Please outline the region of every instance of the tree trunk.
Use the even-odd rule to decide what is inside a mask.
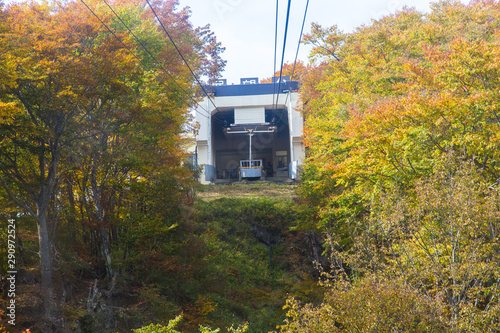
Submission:
[[[52,273],[53,269],[52,265],[51,242],[48,225],[48,213],[50,202],[56,182],[58,162],[59,158],[59,143],[56,139],[52,145],[52,154],[45,182],[41,184],[36,203],[36,215],[39,243],[40,266],[42,283],[41,285],[43,294],[44,310],[45,318],[51,321],[55,309],[53,297],[52,278]],[[44,155],[39,155],[39,162],[40,174],[43,178],[45,174],[46,162]]]
[[[40,198],[41,203],[37,208],[37,222],[39,245],[40,266],[41,274],[41,286],[43,294],[44,308],[46,318],[50,317],[54,308],[52,294],[52,264],[50,248],[50,242],[48,228],[47,217],[48,199],[43,197],[48,194],[46,194]]]
[[[106,264],[106,271],[109,279],[112,281],[114,280],[114,273],[112,267],[112,261],[110,253],[110,240],[108,232],[109,228],[104,227],[105,219],[105,214],[102,202],[102,197],[105,180],[98,184],[97,173],[98,168],[97,163],[98,158],[96,152],[94,152],[93,155],[91,175],[91,186],[93,194],[93,198],[95,210],[96,217],[100,227],[100,232],[102,247],[102,255],[105,260]]]
[[[104,228],[101,223],[100,231],[102,246],[102,254],[106,262],[106,268],[107,274],[110,279],[113,279],[114,275],[114,273],[112,267],[112,261],[110,253],[110,245],[109,232],[108,234],[109,228]]]

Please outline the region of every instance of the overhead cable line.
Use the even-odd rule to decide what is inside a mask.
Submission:
[[[103,1],[113,13],[139,44],[148,54],[160,67],[162,69],[166,71],[166,73],[181,90],[184,94],[194,102],[202,109],[208,114],[205,115],[196,110],[195,111],[208,119],[210,115],[208,110],[207,110],[196,101],[193,96],[190,95],[176,80],[158,60],[151,52],[141,41],[126,24],[122,19],[116,12],[109,4],[106,0]],[[176,93],[170,87],[166,86],[171,92]]]
[[[83,0],[80,0],[87,8],[101,23],[111,33],[134,57],[146,67],[148,65],[142,60],[122,41],[99,17]],[[174,79],[170,73],[167,73],[170,77],[179,87],[183,92],[203,109],[208,115],[208,111],[199,104],[190,94],[185,91],[179,83]],[[137,38],[127,26],[115,12],[115,14],[123,24],[132,34],[137,40],[153,58],[157,63],[161,66],[159,62],[152,55],[149,51]],[[167,85],[164,86],[174,94],[177,92],[171,88]],[[205,118],[210,119],[209,117],[201,113],[197,110],[194,110],[199,114]],[[114,12],[112,8],[106,3],[110,9]]]
[[[308,10],[309,0],[307,0],[304,15],[301,30],[298,43],[294,61],[292,72],[290,79],[290,81],[293,81],[293,78],[295,71],[297,61],[300,47],[304,28],[307,14]],[[285,105],[286,105],[288,98],[289,95],[287,95],[287,97],[285,101]]]
[[[275,25],[275,31],[274,52],[274,67],[272,79],[274,85],[273,86],[273,111],[272,109],[273,115],[272,119],[273,118],[275,117],[275,113],[274,106],[275,102],[276,86],[276,82],[275,78],[276,70],[277,50],[277,45],[278,25],[278,16],[279,4],[279,0],[276,0],[276,11],[275,16],[276,14]]]
[[[100,19],[98,15],[82,0],[80,0],[85,6],[99,21],[123,46],[124,47],[132,54],[135,59],[136,59],[145,66],[147,66],[146,65],[143,60],[140,59],[123,41],[116,35],[114,31],[112,31],[106,23]],[[176,93],[176,92],[166,85],[164,86],[169,89],[172,93]],[[194,110],[197,112],[208,119],[209,119],[209,117],[200,113],[198,110]],[[179,86],[182,90],[182,87],[176,82],[174,78],[172,78]],[[204,109],[207,113],[208,115],[208,111]],[[167,74],[170,76],[169,72]]]
[[[280,71],[280,75],[278,84],[278,88],[275,109],[276,110],[278,105],[281,86],[282,73],[283,67],[284,59],[286,44],[288,28],[289,18],[290,14],[291,0],[288,0],[288,4],[286,20],[285,27],[284,38],[282,55],[281,62]]]
[[[145,46],[139,39],[125,23],[122,19],[109,4],[106,0],[103,0],[104,2],[112,12],[135,39],[140,45],[159,66],[160,64],[156,58],[154,56]]]
[[[151,9],[157,20],[177,51],[180,56],[199,85],[203,91],[205,95],[219,113],[220,111],[217,107],[212,99],[208,94],[204,86],[203,86],[198,78],[189,65],[189,64],[178,47],[177,46],[175,42],[156,13],[156,12],[149,1],[150,0],[146,0],[147,3]]]
[[[82,0],[80,0],[85,6],[100,22],[127,50],[141,63],[145,66],[147,66],[146,65],[143,60],[140,59],[123,41],[107,26],[92,9]],[[169,89],[172,93],[177,93],[169,87],[165,85],[165,87]],[[209,117],[204,115],[200,113],[201,115],[206,117],[208,119]],[[171,78],[176,82],[175,79]],[[199,113],[197,110],[195,111]]]
[[[298,43],[292,71],[292,74],[290,78],[291,82],[293,80],[293,76],[295,72],[296,62],[297,64],[298,55],[300,47],[303,34],[304,26],[305,26],[306,18],[308,10],[309,0],[307,0],[304,15],[301,30],[299,39]]]

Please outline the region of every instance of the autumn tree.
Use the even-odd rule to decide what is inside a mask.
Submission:
[[[78,73],[78,67],[75,61],[74,50],[71,46],[78,42],[85,30],[71,26],[74,21],[58,22],[53,17],[63,15],[51,12],[52,8],[47,5],[21,5],[12,6],[6,15],[9,28],[8,34],[3,34],[2,49],[8,51],[2,53],[2,63],[11,67],[2,81],[2,122],[5,127],[5,134],[2,139],[2,156],[1,160],[2,184],[18,206],[34,217],[38,226],[39,249],[41,264],[42,287],[45,297],[46,309],[51,312],[52,286],[52,267],[47,215],[55,192],[59,164],[63,148],[75,139],[75,129],[78,124],[78,97],[73,90],[75,83],[70,79]]]
[[[315,25],[305,40],[313,45],[312,56],[316,64],[303,79],[302,96],[304,101],[305,137],[308,154],[301,190],[306,216],[302,227],[321,230],[334,255],[336,266],[346,271],[351,289],[361,288],[365,280],[381,277],[396,281],[416,295],[428,297],[446,318],[442,323],[452,331],[481,331],[493,328],[498,315],[496,270],[491,266],[497,255],[496,244],[498,240],[496,229],[498,171],[497,138],[499,127],[497,112],[498,68],[498,26],[499,6],[497,1],[475,1],[467,5],[456,2],[442,1],[431,5],[431,13],[424,14],[408,8],[358,28],[353,33],[344,33],[335,27],[325,28]],[[460,164],[442,163],[451,157],[461,160]],[[336,290],[336,296],[345,294],[345,290]]]
[[[175,197],[182,189],[183,180],[190,177],[182,167],[183,154],[180,135],[189,116],[188,107],[196,101],[193,96],[197,83],[150,13],[136,3],[121,2],[119,11],[128,16],[122,21],[105,7],[89,1],[88,6],[94,13],[78,2],[11,5],[2,11],[0,69],[2,76],[0,84],[0,104],[2,132],[0,150],[0,178],[4,190],[20,209],[20,214],[30,214],[37,223],[43,292],[47,313],[52,311],[52,287],[54,238],[48,230],[56,230],[57,221],[49,219],[49,212],[55,212],[50,216],[60,216],[60,207],[56,203],[67,199],[71,209],[71,220],[89,220],[100,228],[102,256],[106,259],[109,276],[113,275],[109,239],[111,217],[118,218],[116,199],[129,185],[125,182],[135,179],[155,183],[155,174],[171,174],[175,191],[163,195]],[[168,28],[176,26],[174,37],[197,74],[213,79],[224,64],[220,57],[222,49],[208,28],[194,29],[188,21],[188,9],[175,12],[176,0],[160,4],[157,10]],[[81,200],[83,205],[76,206],[76,200]]]
[[[358,203],[369,197],[370,189],[376,184],[404,183],[431,172],[435,162],[450,149],[465,154],[479,166],[484,166],[494,180],[496,162],[490,149],[495,146],[496,115],[494,109],[496,97],[492,93],[495,89],[498,75],[496,67],[497,30],[496,20],[486,19],[499,15],[496,3],[478,1],[467,6],[459,3],[441,2],[433,5],[433,11],[426,16],[412,9],[406,9],[359,28],[353,33],[344,33],[333,27],[328,29],[315,25],[305,40],[314,45],[312,56],[317,65],[304,80],[303,90],[305,127],[305,140],[309,158],[303,177],[302,193],[316,208],[312,219],[319,225],[328,225],[348,214],[356,214],[357,210],[364,210]]]
[[[274,77],[279,77],[281,72],[282,77],[283,76],[289,76],[291,80],[297,81],[301,81],[303,77],[308,70],[308,68],[304,63],[304,62],[299,60],[295,63],[285,63],[281,71],[277,71],[274,75]],[[272,77],[269,78],[263,79],[262,78],[261,83],[272,83]]]
[[[443,311],[417,292],[398,283],[379,277],[371,276],[368,278],[351,283],[343,280],[337,280],[335,284],[327,287],[327,291],[323,301],[320,305],[304,304],[293,298],[288,300],[285,307],[288,311],[285,323],[279,327],[281,333],[318,333],[341,332],[423,332],[447,332],[447,325],[439,320]]]
[[[332,259],[344,264],[333,275],[325,274],[327,295],[321,306],[303,305],[289,299],[289,319],[281,332],[308,332],[347,331],[380,332],[390,331],[397,327],[400,332],[494,332],[499,329],[500,309],[499,302],[498,247],[499,195],[498,188],[490,185],[472,163],[450,156],[435,168],[434,174],[415,181],[413,190],[406,190],[396,187],[387,192],[381,188],[373,195],[370,203],[371,211],[364,222],[346,221],[349,236],[352,241],[349,249],[342,245],[336,237],[332,235]]]

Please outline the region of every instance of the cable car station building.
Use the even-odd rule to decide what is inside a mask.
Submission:
[[[202,166],[202,174],[200,180],[203,184],[236,181],[244,179],[261,179],[276,180],[297,179],[299,166],[302,165],[305,154],[302,140],[303,120],[298,108],[298,81],[289,81],[288,77],[283,77],[281,83],[258,83],[258,78],[241,79],[241,85],[226,85],[226,80],[221,80],[211,88],[213,103],[206,97],[196,109],[196,119],[199,124],[199,129],[196,140],[197,163]]]

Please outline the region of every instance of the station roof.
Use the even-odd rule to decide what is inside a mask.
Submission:
[[[294,91],[298,91],[299,85],[299,81],[287,81],[280,84],[276,83],[241,84],[235,85],[230,85],[212,86],[208,88],[214,95],[216,97],[239,96],[259,95],[263,95],[276,94],[278,91],[278,86],[279,86],[281,95],[285,91],[289,90]]]

